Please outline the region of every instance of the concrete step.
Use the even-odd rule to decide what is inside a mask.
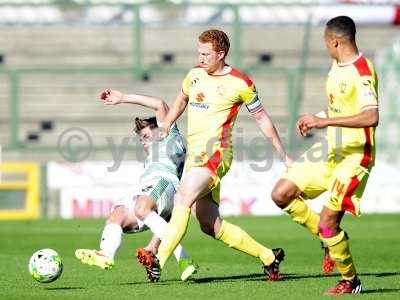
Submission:
[[[60,51],[64,53],[85,50],[119,53],[130,53],[130,48],[133,44],[132,39],[132,28],[128,26],[79,26],[75,27],[69,26],[52,26],[45,29],[41,27],[0,27],[0,34],[5,39],[13,39],[14,43],[3,44],[1,49],[22,52],[36,51],[43,54],[54,51]],[[304,28],[300,26],[244,26],[241,30],[241,44],[244,50],[267,50],[274,51],[291,50],[300,47],[303,42]],[[143,31],[143,43],[146,49],[152,50],[156,49],[171,50],[176,50],[188,49],[195,53],[198,34],[204,29],[200,27],[182,27],[166,26],[164,27],[146,27]],[[361,48],[370,49],[375,49],[377,44],[382,45],[392,40],[398,32],[397,27],[387,26],[367,27],[358,27],[358,43]],[[323,38],[324,27],[320,26],[311,28],[311,41],[312,49],[325,49]],[[232,37],[230,27],[219,27]],[[171,43],[171,40],[175,40],[179,36],[179,43]],[[279,36],[279,43],[275,42]],[[163,45],[162,49],[157,45]],[[27,45],[30,47],[20,48]]]
[[[5,57],[7,65],[34,65],[43,64],[48,65],[61,64],[68,65],[91,64],[124,64],[132,62],[132,51],[133,47],[132,32],[130,26],[100,27],[88,26],[72,27],[49,27],[44,30],[40,27],[6,27],[0,28],[0,34],[4,40],[13,40],[13,43],[3,43],[1,51]],[[300,27],[281,27],[266,26],[260,27],[246,26],[242,28],[241,45],[245,57],[250,56],[257,57],[257,53],[272,53],[275,65],[286,65],[298,62],[303,42],[304,29]],[[144,64],[160,61],[160,53],[169,52],[175,53],[178,60],[188,66],[196,63],[196,49],[197,37],[202,28],[192,27],[185,28],[181,27],[153,27],[144,29],[143,36]],[[395,36],[399,33],[399,29],[393,26],[381,26],[377,27],[358,27],[358,46],[367,55],[372,57],[377,46],[386,47],[392,43]],[[324,59],[327,55],[323,38],[323,27],[315,27],[311,29],[310,52],[309,62],[313,65]],[[171,43],[178,35],[180,43]],[[224,27],[229,34],[229,27]]]

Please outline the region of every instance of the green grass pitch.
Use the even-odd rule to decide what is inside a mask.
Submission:
[[[150,236],[149,232],[124,236],[123,244],[116,258],[115,269],[108,271],[83,265],[74,257],[74,249],[79,248],[97,248],[104,220],[45,220],[30,222],[0,222],[0,299],[286,299],[324,299],[323,292],[339,279],[338,275],[323,276],[320,271],[322,253],[318,240],[310,236],[306,230],[295,224],[286,216],[278,217],[241,217],[227,218],[231,222],[240,226],[259,241],[269,247],[282,246],[288,255],[280,267],[286,279],[281,282],[270,283],[265,281],[260,262],[256,259],[227,247],[222,243],[202,234],[195,220],[191,220],[190,226],[183,243],[187,250],[201,267],[194,281],[180,283],[177,266],[173,257],[168,262],[159,283],[147,283],[144,270],[136,262],[134,255],[135,248],[144,245]],[[349,233],[352,251],[364,288],[364,294],[355,297],[359,299],[400,299],[400,215],[365,215],[359,218],[345,216],[343,227]],[[58,280],[49,284],[41,284],[34,281],[28,273],[28,261],[31,254],[40,248],[52,248],[59,252],[64,264],[64,272]]]

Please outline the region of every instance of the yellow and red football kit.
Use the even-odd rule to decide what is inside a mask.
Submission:
[[[243,102],[252,115],[264,109],[258,97],[253,82],[245,75],[236,69],[232,68],[229,73],[217,76],[208,74],[204,69],[196,67],[189,71],[182,84],[182,92],[188,96],[188,142],[184,173],[194,167],[205,167],[210,170],[212,177],[207,194],[211,192],[213,201],[219,204],[220,180],[229,170],[233,157],[231,138],[233,125]],[[273,251],[260,244],[239,227],[222,220],[220,228],[215,234],[215,239],[220,240],[230,247],[241,251],[260,259],[264,266],[270,266],[278,260]],[[175,205],[166,232],[158,250],[157,258],[162,269],[167,260],[186,232],[190,215],[190,208],[183,205]],[[274,264],[271,270],[275,275],[279,275]],[[281,255],[283,260],[283,250],[280,249]]]
[[[330,198],[325,206],[335,211],[347,211],[355,215],[360,215],[360,200],[366,185],[371,168],[374,164],[375,156],[375,127],[361,128],[349,128],[328,126],[327,132],[328,140],[328,152],[327,160],[318,162],[312,161],[315,155],[316,148],[312,148],[301,157],[301,161],[296,162],[286,173],[283,177],[295,183],[307,198],[312,199],[326,191],[330,191]],[[371,62],[361,54],[355,61],[345,64],[339,64],[334,61],[328,76],[326,87],[328,99],[328,114],[330,118],[356,115],[367,109],[378,108],[378,83],[377,76]]]
[[[185,173],[193,167],[206,167],[211,171],[213,180],[210,186],[214,202],[219,203],[220,180],[227,172],[231,165],[233,155],[231,138],[233,126],[241,106],[244,103],[251,114],[256,113],[263,109],[262,103],[258,98],[256,89],[251,79],[233,67],[229,73],[222,75],[210,75],[202,68],[196,67],[191,69],[183,81],[182,88],[182,92],[188,96],[188,121],[187,140],[188,138],[187,154],[185,164]]]

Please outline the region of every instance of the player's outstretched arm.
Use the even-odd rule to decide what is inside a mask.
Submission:
[[[123,103],[134,104],[140,105],[151,109],[155,111],[156,118],[161,122],[164,122],[168,112],[168,106],[163,99],[157,97],[135,94],[124,94],[117,90],[108,89],[101,92],[100,97],[104,104],[109,105],[115,105]]]
[[[263,109],[253,114],[252,114],[261,130],[266,137],[269,138],[272,144],[278,153],[287,166],[290,166],[294,161],[288,156],[284,147],[282,143],[279,135],[271,119],[267,113],[264,109]]]
[[[329,126],[343,127],[354,128],[359,128],[374,127],[378,125],[379,119],[379,113],[378,108],[371,108],[365,110],[358,114],[346,117],[324,118],[320,118],[314,115],[305,115],[298,121],[303,124],[308,128],[323,128]]]

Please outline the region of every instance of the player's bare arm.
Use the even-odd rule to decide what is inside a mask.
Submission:
[[[263,109],[258,112],[252,114],[261,130],[266,137],[269,138],[272,144],[280,156],[287,166],[290,166],[294,161],[287,155],[284,147],[282,143],[279,135],[271,119],[267,113],[267,112]]]
[[[166,116],[163,128],[164,128],[163,137],[167,136],[169,132],[169,130],[172,124],[179,118],[186,108],[189,99],[187,95],[186,95],[181,91],[176,98]]]
[[[298,121],[308,128],[324,128],[328,126],[344,127],[353,128],[357,128],[374,127],[378,125],[379,119],[379,112],[377,108],[371,108],[366,110],[365,110],[358,114],[351,116],[346,117],[324,118],[318,117],[314,115],[305,115]]]
[[[154,110],[157,120],[164,123],[168,112],[168,106],[163,99],[157,97],[135,94],[123,94],[121,91],[108,89],[101,92],[100,97],[104,104],[109,105],[116,105],[124,103],[129,104],[135,104],[143,106],[150,109]]]

